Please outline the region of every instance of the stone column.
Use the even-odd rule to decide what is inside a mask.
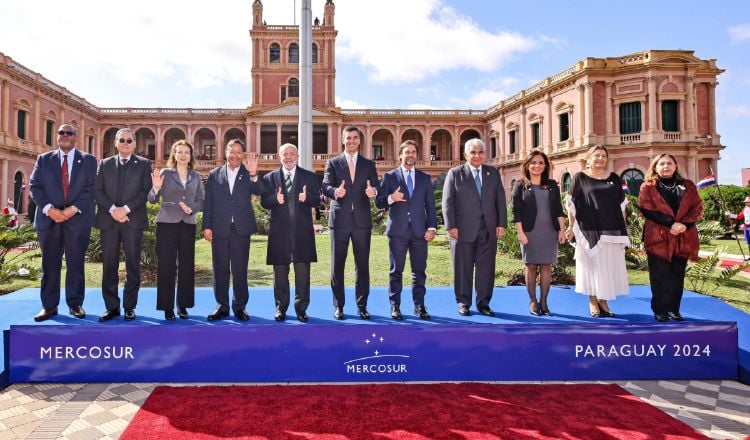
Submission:
[[[276,150],[281,144],[281,137],[282,123],[278,122],[276,124],[276,135],[277,133],[276,140],[277,138],[275,148]]]
[[[594,134],[593,125],[593,88],[594,82],[585,82],[584,85],[584,93],[585,107],[584,111],[585,115],[585,128],[584,133],[587,139],[584,143],[589,144],[590,143],[589,138]]]
[[[648,96],[649,116],[648,120],[649,124],[648,132],[653,132],[657,130],[657,104],[656,81],[656,76],[648,76]]]
[[[719,83],[714,81],[707,84],[708,86],[709,109],[708,113],[709,123],[709,133],[712,137],[716,137],[716,112],[715,91],[716,87]]]
[[[0,171],[1,175],[0,186],[0,200],[2,201],[2,205],[5,206],[5,202],[7,201],[9,192],[9,187],[10,183],[8,174],[9,160],[7,159],[0,159]]]
[[[35,145],[39,145],[41,143],[40,140],[41,110],[41,105],[39,93],[37,90],[35,93],[32,112],[33,132],[32,140]],[[3,202],[8,199],[4,199]],[[81,131],[79,128],[79,132]]]
[[[214,147],[214,160],[219,160],[219,152],[222,150],[221,145],[223,142],[223,132],[221,124],[217,124],[217,136],[215,140]],[[246,151],[250,153],[250,151],[246,141]]]
[[[11,120],[10,109],[10,99],[9,80],[3,80],[0,89],[0,105],[2,105],[2,109],[0,109],[0,132],[5,133],[9,133],[9,121]]]
[[[547,134],[548,146],[547,151],[550,152],[554,151],[555,143],[555,139],[553,139],[553,111],[552,104],[553,100],[550,94],[548,94],[545,100],[546,104],[547,116],[547,124],[544,125],[547,130]]]
[[[501,126],[500,133],[499,153],[498,157],[503,157],[507,154],[505,142],[506,136],[505,122],[505,118],[501,116],[500,122]]]
[[[460,146],[460,139],[459,128],[456,124],[454,127],[453,141],[453,145],[452,160],[455,161],[461,161]]]
[[[605,136],[609,136],[613,134],[612,131],[612,116],[613,118],[612,109],[612,93],[613,81],[606,81],[605,84],[605,132]]]
[[[430,127],[428,123],[425,127],[425,137],[423,140],[423,145],[420,147],[422,151],[422,160],[426,162],[430,162],[431,140],[431,136]]]
[[[686,88],[687,98],[685,107],[686,121],[686,128],[689,133],[695,130],[695,120],[694,107],[695,103],[694,92],[694,77],[690,73],[686,78]]]
[[[159,163],[163,161],[164,153],[164,143],[162,129],[162,125],[158,124],[156,127],[156,132],[155,137],[156,135],[155,156],[155,162],[159,162]]]
[[[261,138],[262,124],[260,123],[255,123],[255,139],[256,139],[254,152],[257,153],[261,152],[260,151],[261,145]]]
[[[519,139],[520,144],[518,149],[516,150],[520,153],[519,157],[523,157],[529,149],[528,147],[527,132],[526,108],[522,104],[520,111],[521,117]]]

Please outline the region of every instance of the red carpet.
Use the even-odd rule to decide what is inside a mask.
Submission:
[[[733,267],[737,265],[743,265],[745,262],[739,260],[723,259],[720,263],[720,267],[723,268],[729,268]],[[743,269],[743,272],[750,272],[750,267]]]
[[[627,439],[690,439],[705,438],[701,434],[634,396],[616,385],[551,385],[462,383],[458,384],[413,384],[276,386],[247,386],[157,387],[123,433],[120,439],[227,438],[262,439],[319,439],[334,440],[357,439]]]

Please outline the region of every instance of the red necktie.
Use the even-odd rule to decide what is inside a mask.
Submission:
[[[62,173],[62,185],[64,197],[64,200],[67,201],[69,183],[68,166],[67,158],[67,154],[63,154],[63,161],[61,169]]]

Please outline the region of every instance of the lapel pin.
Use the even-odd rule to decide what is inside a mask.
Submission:
[[[489,176],[491,174],[488,172],[486,172],[486,176]]]
[[[77,163],[81,163],[81,162],[80,158],[78,161],[77,159]]]

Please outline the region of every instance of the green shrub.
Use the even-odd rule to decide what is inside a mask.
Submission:
[[[0,284],[5,284],[16,278],[39,279],[40,271],[38,264],[31,264],[30,260],[36,255],[33,251],[38,247],[36,232],[31,224],[26,224],[13,228],[7,226],[10,220],[11,216],[3,214],[0,218]]]
[[[715,185],[699,190],[699,193],[703,201],[704,207],[704,214],[703,219],[718,221],[724,225],[728,225],[726,218],[724,214],[725,209],[722,205],[719,195],[719,187]],[[721,185],[721,194],[726,205],[726,209],[735,214],[741,210],[744,206],[743,201],[750,193],[750,188],[731,185]]]

